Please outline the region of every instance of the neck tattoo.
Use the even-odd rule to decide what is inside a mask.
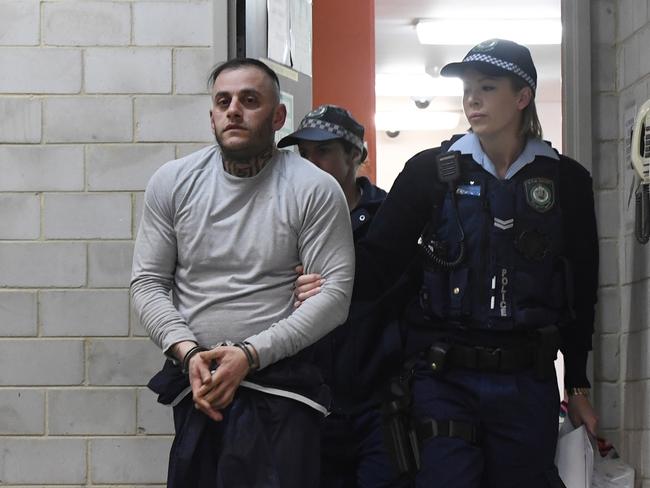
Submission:
[[[246,159],[236,159],[223,155],[223,167],[226,172],[234,176],[244,178],[255,176],[261,171],[270,160],[273,154],[273,149],[272,147],[257,155]]]

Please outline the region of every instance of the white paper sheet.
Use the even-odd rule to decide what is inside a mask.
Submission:
[[[594,452],[585,427],[584,426],[574,429],[567,417],[560,428],[555,460],[561,478],[568,488],[591,488],[591,483],[593,471],[594,456]]]
[[[270,59],[291,67],[290,22],[290,17],[289,0],[267,0],[267,6],[268,18],[267,57]]]
[[[312,4],[311,0],[290,0],[290,35],[291,57],[294,69],[312,77]]]

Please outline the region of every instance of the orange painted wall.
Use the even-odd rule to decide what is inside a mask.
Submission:
[[[374,120],[375,106],[375,57],[374,0],[312,0],[312,48],[313,102],[314,107],[326,103],[340,105],[350,110],[353,115],[365,128],[365,136],[369,150],[369,157],[363,172],[374,181],[376,174],[376,149]]]

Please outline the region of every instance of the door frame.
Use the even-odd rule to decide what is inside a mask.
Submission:
[[[588,0],[562,0],[561,4],[562,32],[562,42],[561,46],[562,58],[562,109],[563,131],[563,154],[575,159],[590,171],[592,170],[592,130],[591,103],[592,99],[591,86],[591,49],[590,26],[590,6]]]

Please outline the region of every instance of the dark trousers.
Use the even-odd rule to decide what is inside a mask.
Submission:
[[[411,486],[410,480],[400,479],[392,463],[384,446],[379,408],[371,408],[357,415],[346,415],[332,414],[325,419],[323,424],[321,446],[322,453],[321,468],[321,488],[394,488]]]
[[[554,464],[554,456],[558,432],[559,394],[555,378],[543,381],[536,380],[530,370],[514,374],[483,373],[458,369],[435,376],[423,364],[416,373],[413,386],[415,416],[446,420],[459,420],[473,423],[478,426],[481,437],[479,444],[473,445],[459,438],[437,437],[424,441],[421,446],[422,467],[416,478],[416,487],[473,488],[505,488],[524,487],[528,488],[563,487]]]
[[[293,400],[266,394],[240,387],[233,402],[224,412],[224,420],[217,423],[195,409],[190,394],[174,408],[174,419],[176,434],[170,455],[168,488],[318,488],[318,475],[320,468],[320,450],[319,445],[321,416],[313,409]]]

